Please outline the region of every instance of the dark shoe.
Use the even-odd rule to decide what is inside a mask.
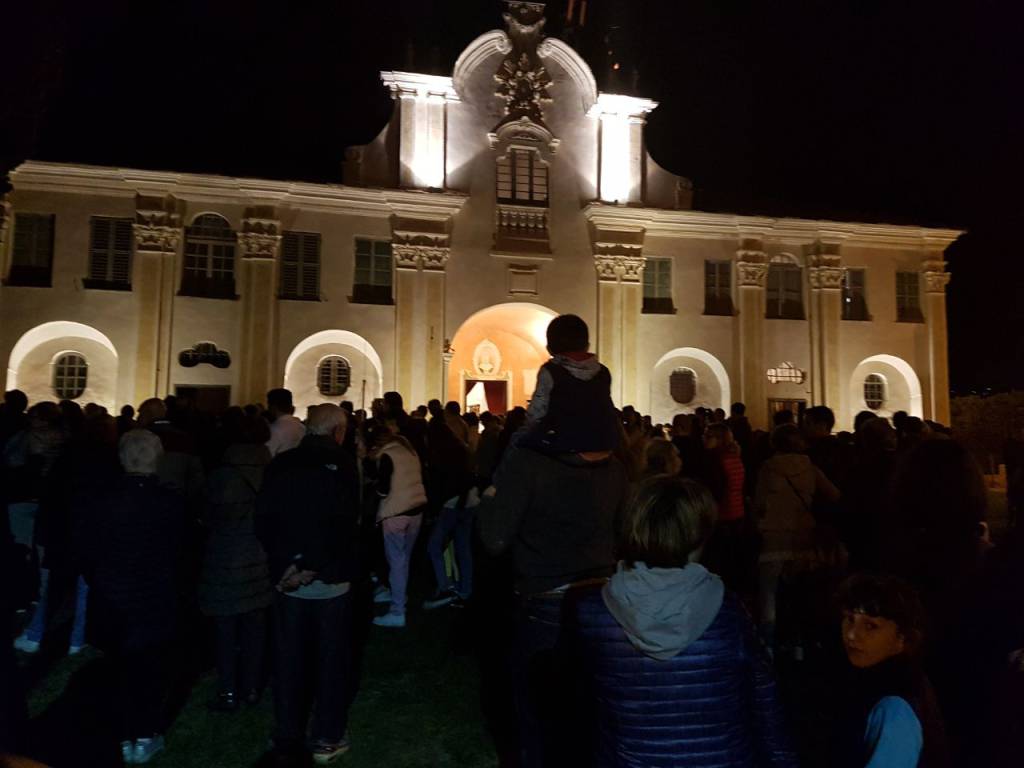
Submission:
[[[210,711],[219,712],[232,712],[238,710],[238,702],[236,696],[232,691],[228,693],[221,693],[207,703],[207,707]]]

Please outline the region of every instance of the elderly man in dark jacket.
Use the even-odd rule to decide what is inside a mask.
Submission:
[[[306,682],[313,677],[315,702],[309,743],[317,763],[326,763],[349,749],[345,734],[350,693],[348,677],[352,631],[350,583],[355,567],[355,525],[358,515],[359,480],[354,456],[340,448],[346,433],[346,414],[339,406],[326,404],[310,408],[306,437],[296,449],[279,454],[267,468],[257,503],[257,533],[268,553],[271,581],[278,586],[273,611],[276,637],[275,660],[275,730],[273,738],[276,756],[286,760],[303,752],[309,713]]]
[[[161,716],[169,663],[169,650],[176,628],[177,572],[184,519],[183,501],[179,495],[159,485],[156,473],[163,451],[159,437],[145,430],[133,430],[120,439],[119,454],[125,474],[116,480],[107,492],[96,493],[77,521],[77,538],[83,573],[90,587],[94,616],[101,629],[101,645],[113,655],[117,670],[122,721],[122,755],[126,763],[145,763],[163,747]]]
[[[546,454],[526,448],[512,452],[504,465],[497,493],[489,488],[478,512],[482,542],[492,555],[511,550],[515,568],[515,588],[520,599],[513,659],[522,766],[577,765],[579,729],[571,720],[580,712],[563,694],[573,686],[567,678],[562,621],[564,599],[572,590],[606,579],[614,570],[614,523],[627,501],[628,485],[625,469],[609,452]]]

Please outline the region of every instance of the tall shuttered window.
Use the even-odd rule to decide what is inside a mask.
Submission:
[[[14,219],[14,228],[11,265],[6,283],[10,285],[42,287],[49,287],[52,283],[52,268],[54,244],[54,227],[55,217],[51,214],[16,213]]]
[[[280,297],[284,299],[315,300],[319,298],[321,236],[317,233],[299,232],[287,232],[283,233],[280,279]]]
[[[660,258],[646,258],[643,276],[643,301],[642,312],[652,314],[670,314],[675,312],[672,297],[672,259]]]
[[[181,294],[211,298],[235,298],[235,255],[237,239],[227,220],[217,214],[205,214],[196,218],[191,226],[185,229],[184,269],[182,277]]]
[[[862,321],[869,320],[866,301],[866,273],[864,269],[845,269],[843,273],[842,306],[842,319],[847,320]]]
[[[81,397],[87,387],[88,366],[84,356],[78,353],[71,352],[62,354],[55,360],[53,370],[53,391],[57,398],[71,400]]]
[[[497,198],[499,203],[508,203],[520,205],[548,206],[548,169],[535,151],[522,149],[511,149],[507,156],[497,159]]]
[[[804,319],[802,280],[802,268],[796,264],[786,263],[774,263],[769,266],[767,278],[766,295],[766,317],[770,319]]]
[[[95,288],[129,290],[131,286],[131,265],[133,241],[133,220],[125,218],[91,217],[90,222],[89,272],[84,284],[86,288]]]
[[[920,280],[919,273],[908,271],[897,271],[896,278],[897,320],[901,322],[923,322],[920,298]]]
[[[731,292],[731,281],[732,261],[705,261],[705,304],[704,315],[733,315],[733,304]]]
[[[392,277],[393,273],[391,241],[379,241],[359,238],[355,242],[355,271],[352,298],[353,303],[380,304],[392,304]]]

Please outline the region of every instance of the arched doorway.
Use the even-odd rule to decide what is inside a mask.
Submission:
[[[540,305],[525,303],[508,303],[493,306],[477,312],[463,323],[452,340],[452,357],[449,364],[447,385],[448,399],[457,401],[467,410],[503,413],[515,406],[526,406],[532,396],[538,370],[549,358],[546,348],[546,331],[548,323],[558,314]]]
[[[890,417],[898,411],[906,411],[909,415],[923,418],[923,401],[921,385],[916,373],[906,360],[892,355],[880,354],[863,359],[854,370],[849,383],[849,423],[852,424],[857,412],[867,410],[884,417]]]
[[[350,401],[358,408],[369,409],[373,399],[383,395],[383,377],[381,359],[372,345],[362,336],[346,330],[330,329],[313,334],[300,341],[289,354],[285,366],[284,387],[292,391],[297,415],[303,418],[309,406],[320,403]]]
[[[650,413],[655,422],[668,424],[677,413],[692,413],[699,407],[728,409],[731,395],[729,378],[725,368],[718,358],[706,351],[698,348],[685,347],[671,350],[661,357],[655,365],[651,376]]]

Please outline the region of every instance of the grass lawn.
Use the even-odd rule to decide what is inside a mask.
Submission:
[[[417,766],[472,768],[497,765],[495,752],[480,713],[477,665],[474,657],[453,655],[450,641],[454,608],[431,612],[411,611],[405,631],[372,627],[363,663],[361,688],[350,715],[348,735],[353,749],[334,764],[343,768],[410,768]],[[216,682],[212,669],[201,678],[167,735],[167,750],[149,764],[157,768],[196,766],[237,768],[253,766],[265,751],[272,724],[272,704],[269,690],[260,705],[229,714],[210,713],[204,704],[215,692]],[[89,729],[88,720],[103,715],[81,709],[101,700],[89,690],[103,686],[103,659],[98,652],[87,650],[79,656],[60,659],[35,685],[28,700],[35,733],[33,755],[58,767],[98,764],[75,750],[58,748],[52,741]],[[109,765],[120,764],[116,754],[109,754]]]

